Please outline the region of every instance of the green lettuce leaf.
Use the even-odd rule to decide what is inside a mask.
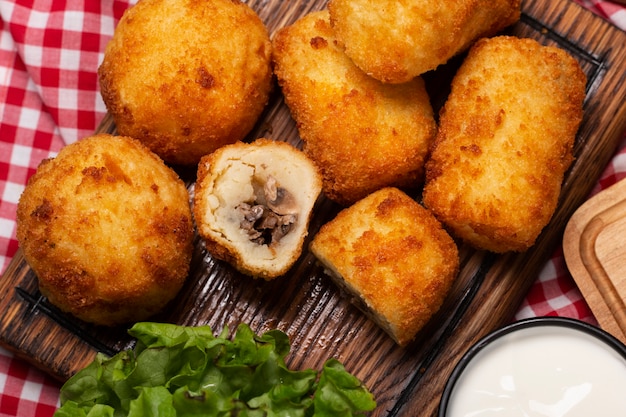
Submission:
[[[346,371],[343,365],[338,361],[334,359],[330,359],[324,365],[315,394],[315,415],[321,417],[327,417],[353,416],[356,410],[371,410],[375,408],[376,404],[372,395],[363,385],[360,380]]]
[[[227,327],[216,337],[209,326],[182,326],[164,323],[141,322],[134,325],[128,332],[137,340],[134,349],[121,352],[111,358],[98,354],[93,362],[70,378],[61,388],[61,405],[54,417],[175,417],[212,416],[267,417],[358,416],[374,409],[377,405],[372,395],[359,379],[347,372],[342,364],[334,359],[329,359],[320,370],[289,370],[284,361],[291,348],[288,336],[282,331],[272,330],[258,336],[245,324],[240,324],[232,338]]]

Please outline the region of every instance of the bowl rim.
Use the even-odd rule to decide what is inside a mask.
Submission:
[[[626,346],[618,339],[606,331],[594,325],[581,320],[567,317],[547,316],[538,317],[523,319],[509,324],[495,330],[483,337],[467,350],[455,366],[446,383],[442,393],[438,410],[438,417],[445,417],[452,392],[456,383],[465,369],[477,354],[490,344],[504,336],[513,332],[529,328],[547,326],[565,327],[585,333],[598,339],[615,351],[626,360]]]

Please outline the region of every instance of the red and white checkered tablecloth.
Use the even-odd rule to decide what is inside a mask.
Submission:
[[[15,220],[16,205],[27,180],[34,172],[42,159],[55,155],[63,146],[93,133],[104,116],[106,110],[99,94],[96,72],[106,44],[123,13],[135,0],[0,0],[0,158],[0,273],[4,272],[17,248]],[[51,416],[57,407],[60,384],[0,347],[0,416],[40,417]],[[518,312],[516,318],[549,315],[567,316],[595,323],[594,318],[567,271],[561,251],[557,250],[545,266]],[[609,2],[589,0],[576,1],[626,31],[626,7]],[[594,194],[626,176],[626,139],[595,188]]]

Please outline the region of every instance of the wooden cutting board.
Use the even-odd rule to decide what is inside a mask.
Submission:
[[[586,198],[613,154],[626,128],[626,34],[569,0],[527,0],[523,2],[523,17],[506,33],[536,39],[543,44],[560,46],[577,58],[589,78],[584,116],[575,147],[576,161],[566,175],[559,205],[552,220],[533,248],[522,254],[493,255],[461,246],[461,271],[441,311],[407,348],[400,348],[341,294],[307,251],[287,275],[271,282],[256,281],[239,274],[227,265],[211,258],[197,239],[188,281],[176,299],[156,320],[189,325],[209,324],[217,333],[225,326],[233,328],[242,320],[258,332],[278,327],[289,335],[293,345],[287,363],[294,368],[319,368],[330,356],[339,359],[373,391],[379,405],[373,416],[434,416],[446,381],[456,363],[467,348],[489,332],[509,322],[543,266],[560,242],[567,221]],[[34,274],[19,251],[0,280],[0,343],[60,380],[64,380],[91,361],[97,351],[111,354],[134,345],[125,328],[106,329],[87,325],[59,312],[39,294]],[[248,4],[257,11],[272,33],[311,11],[324,8],[327,0],[249,0]],[[297,129],[278,90],[249,139],[263,136],[300,145]],[[446,99],[450,79],[461,61],[461,56],[425,77],[434,107],[437,111]],[[339,207],[323,200],[312,221],[310,235],[336,214]],[[179,171],[193,194],[194,172]],[[98,132],[116,132],[111,119],[106,118]]]
[[[567,225],[564,233],[563,248],[567,265],[583,295],[601,326],[626,344],[626,178],[594,196],[587,201],[574,213]]]

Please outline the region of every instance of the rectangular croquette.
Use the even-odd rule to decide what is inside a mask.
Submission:
[[[499,253],[510,251],[523,251],[530,248],[555,211],[564,174],[573,160],[572,150],[577,130],[582,119],[586,79],[578,63],[568,54],[559,48],[543,46],[534,40],[502,36],[481,40],[474,45],[452,81],[451,93],[441,112],[439,131],[428,162],[423,202],[452,233],[475,247]]]
[[[354,297],[359,306],[401,346],[407,345],[440,308],[458,272],[459,256],[456,244],[430,212],[406,194],[396,188],[388,187],[375,192],[342,211],[332,220],[324,225],[311,242],[310,249],[336,283]]]
[[[277,32],[273,40],[273,54],[274,70],[282,92],[304,142],[303,151],[319,166],[323,179],[323,190],[326,197],[347,207],[375,190],[389,186],[415,190],[423,186],[425,161],[436,132],[436,126],[433,111],[423,79],[418,77],[401,85],[384,84],[372,78],[355,66],[337,43],[329,21],[328,11],[318,11],[307,15]]]

